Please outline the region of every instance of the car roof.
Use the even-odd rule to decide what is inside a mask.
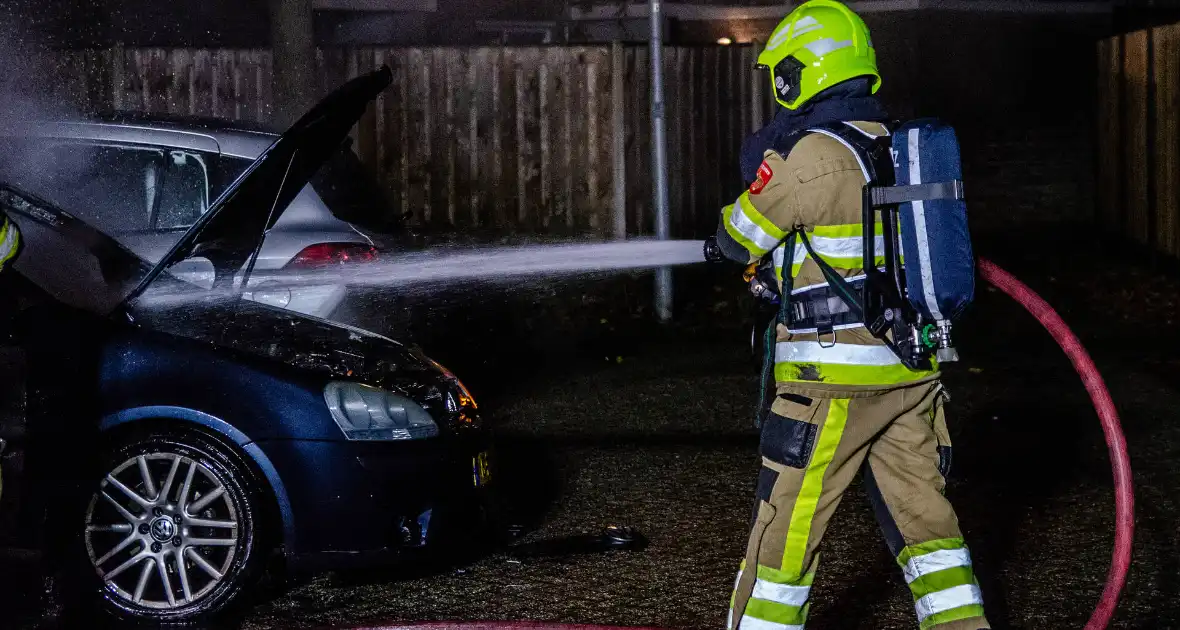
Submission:
[[[206,117],[122,111],[107,111],[76,119],[45,120],[22,128],[15,134],[22,136],[42,136],[137,143],[194,149],[218,151],[225,155],[254,160],[278,139],[280,133],[271,126],[259,123]]]

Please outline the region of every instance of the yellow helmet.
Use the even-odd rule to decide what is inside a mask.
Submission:
[[[872,77],[872,94],[879,90],[881,81],[868,28],[862,19],[845,5],[835,0],[810,0],[796,8],[775,28],[757,61],[758,68],[768,69],[776,101],[790,110],[798,109],[820,92],[839,83],[858,77]]]

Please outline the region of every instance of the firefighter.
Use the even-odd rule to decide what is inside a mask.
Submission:
[[[0,213],[0,259],[0,272],[2,272],[16,256],[20,249],[21,241],[19,229],[6,215]],[[3,439],[0,439],[0,455],[2,455],[6,445]],[[2,497],[3,487],[2,471],[0,471],[0,497]]]
[[[847,123],[866,136],[884,136],[886,115],[874,97],[881,84],[869,31],[860,17],[834,0],[812,0],[797,7],[775,28],[757,62],[768,72],[776,98],[783,108],[774,121],[747,142],[745,168],[750,188],[723,210],[715,246],[724,257],[746,265],[773,260],[773,284],[793,304],[809,305],[799,313],[829,313],[822,322],[813,314],[777,322],[772,345],[774,396],[761,425],[760,464],[750,536],[731,599],[728,627],[746,630],[802,630],[808,613],[810,588],[818,567],[820,542],[848,484],[860,473],[888,545],[914,598],[920,629],[975,630],[990,628],[970,555],[953,508],[943,494],[952,451],[943,408],[947,398],[936,362],[927,370],[912,370],[847,312],[836,310],[821,269],[798,241],[796,230],[805,232],[813,252],[851,282],[862,273],[862,191],[869,177],[853,147],[836,135],[805,131],[814,124]]]

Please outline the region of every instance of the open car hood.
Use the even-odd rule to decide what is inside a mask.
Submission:
[[[0,183],[0,206],[21,230],[24,245],[12,268],[67,306],[101,316],[126,317],[137,326],[258,355],[314,371],[358,378],[374,384],[385,384],[398,373],[439,370],[420,351],[374,333],[264,305],[241,297],[264,236],[299,192],[344,141],[369,104],[392,80],[388,67],[349,81],[315,106],[272,145],[218,198],[197,224],[192,227],[156,265],[149,264],[110,237],[75,216],[35,196]],[[226,285],[206,292],[185,281],[174,270],[197,259],[210,262]],[[182,299],[164,308],[145,306],[145,290],[162,288],[166,297],[173,288]]]
[[[288,129],[215,201],[210,209],[176,244],[126,299],[134,300],[166,269],[188,258],[205,257],[221,272],[231,274],[247,265],[241,286],[246,286],[256,256],[267,230],[271,228],[296,196],[346,140],[350,131],[363,115],[367,107],[392,81],[392,72],[386,65],[379,70],[352,79],[328,95]]]
[[[253,264],[266,233],[325,162],[340,148],[371,101],[390,84],[392,75],[388,67],[354,78],[327,96],[288,129],[240,175],[156,265],[143,260],[98,229],[48,201],[0,182],[0,206],[21,230],[23,248],[12,267],[65,305],[105,317],[132,304],[155,280],[172,281],[165,269],[197,259],[211,264],[222,278],[240,276],[233,286],[220,288],[220,296],[227,299],[246,286]]]

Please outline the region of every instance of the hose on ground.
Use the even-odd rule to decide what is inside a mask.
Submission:
[[[1084,630],[1101,630],[1107,627],[1116,609],[1130,566],[1134,525],[1134,501],[1130,467],[1126,444],[1116,408],[1101,375],[1082,344],[1058,314],[1046,301],[1024,284],[989,260],[980,258],[978,266],[981,277],[1020,304],[1047,330],[1069,358],[1082,381],[1098,414],[1109,452],[1113,474],[1115,498],[1115,538],[1111,564],[1103,592]]]

